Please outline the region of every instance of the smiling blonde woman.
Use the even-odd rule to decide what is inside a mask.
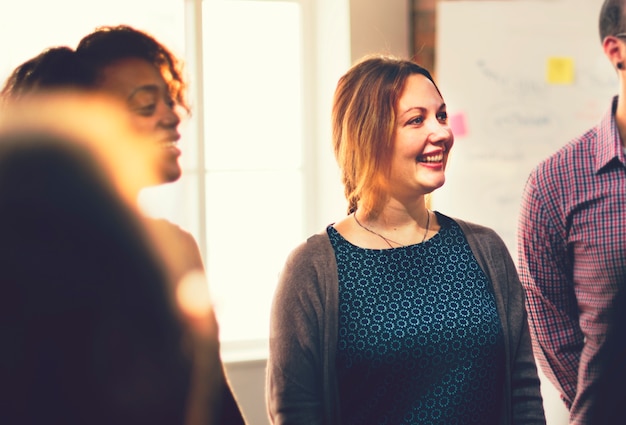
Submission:
[[[427,196],[444,184],[446,165],[454,140],[442,95],[427,70],[410,61],[386,56],[371,56],[357,63],[339,80],[335,93],[332,115],[334,151],[342,173],[349,213],[293,250],[281,274],[273,302],[267,382],[268,410],[273,424],[545,424],[536,367],[530,344],[521,286],[511,258],[502,240],[490,229],[446,216],[427,207]]]

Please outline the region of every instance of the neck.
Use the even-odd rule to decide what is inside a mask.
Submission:
[[[364,210],[358,209],[354,214],[354,218],[357,225],[363,230],[384,240],[389,247],[406,246],[425,241],[428,237],[429,233],[436,225],[436,219],[433,214],[427,209],[425,203],[422,202],[419,208],[408,209],[400,207],[394,207],[388,204],[378,215],[374,216],[366,214]]]
[[[373,225],[377,225],[383,228],[393,229],[413,226],[417,223],[425,226],[428,215],[428,209],[424,197],[420,197],[409,204],[401,202],[397,202],[392,199],[385,205],[379,213],[375,215],[365,213],[359,209],[359,218],[363,217],[367,222]]]

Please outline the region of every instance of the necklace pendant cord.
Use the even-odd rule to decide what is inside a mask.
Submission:
[[[392,243],[398,246],[403,247],[407,246],[395,241],[390,239],[375,231],[367,227],[361,223],[358,219],[356,215],[356,210],[353,214],[354,219],[359,226],[365,230],[381,238],[390,248],[394,248]],[[431,212],[427,208],[427,221],[424,234],[422,239],[420,243],[423,243],[426,239],[429,232],[430,220],[430,216]]]
[[[427,209],[427,223],[424,235],[421,242],[422,243],[425,241],[429,231],[430,221],[430,215],[431,213],[429,209]]]

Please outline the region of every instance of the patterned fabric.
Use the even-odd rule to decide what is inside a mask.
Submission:
[[[339,389],[343,424],[494,424],[498,422],[502,393],[504,362],[504,346],[502,330],[490,282],[477,263],[463,233],[456,223],[439,214],[441,229],[437,235],[424,243],[396,249],[364,249],[348,243],[331,225],[328,229],[329,237],[335,250],[339,274],[339,322],[338,361]]]
[[[312,235],[296,247],[287,257],[273,297],[270,325],[269,354],[266,371],[266,397],[268,416],[272,424],[341,425],[336,354],[339,337],[339,287],[335,252],[330,241],[328,232],[325,227],[321,232]],[[532,350],[522,287],[513,261],[503,240],[490,228],[454,218],[454,222],[461,228],[479,265],[489,278],[495,297],[504,337],[505,364],[499,425],[546,425],[538,375]]]
[[[563,399],[570,409],[571,423],[587,423],[594,396],[593,387],[602,367],[600,357],[614,298],[619,288],[626,284],[626,163],[614,117],[617,97],[612,106],[599,125],[568,144],[536,167],[528,179],[522,201],[518,235],[519,269],[521,280],[526,292],[531,333],[536,356],[547,377],[560,389]]]

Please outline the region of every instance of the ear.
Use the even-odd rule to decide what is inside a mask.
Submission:
[[[614,67],[619,68],[620,64],[624,67],[626,59],[626,52],[624,48],[624,43],[615,36],[606,36],[602,43],[604,52],[607,57]]]

